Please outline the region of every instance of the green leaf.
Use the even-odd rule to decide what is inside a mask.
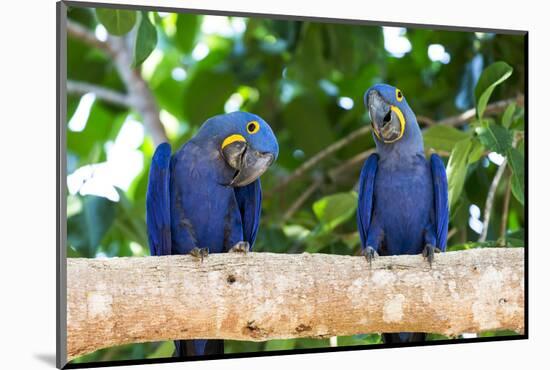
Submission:
[[[508,153],[508,162],[512,171],[512,192],[516,199],[523,205],[524,203],[524,158],[522,154],[515,148],[511,148]]]
[[[495,88],[497,86],[510,77],[513,71],[513,68],[505,62],[500,61],[492,64],[484,70],[479,79],[475,89],[476,106],[478,119],[482,119],[484,113],[491,95]]]
[[[518,108],[517,108],[511,123],[510,128],[511,129],[519,131],[524,131],[525,127],[524,110],[524,108],[520,107]]]
[[[288,69],[287,74],[290,79],[298,81],[311,87],[317,84],[319,80],[325,78],[329,71],[329,63],[324,53],[326,50],[326,46],[323,40],[323,33],[324,35],[323,25],[319,23],[307,23],[302,27],[300,39],[301,39],[291,61],[288,65]]]
[[[525,233],[524,229],[520,229],[520,230],[510,233],[506,236],[506,240],[509,245],[513,247],[524,247],[525,245]]]
[[[462,192],[454,206],[450,214],[451,220],[450,220],[453,224],[458,225],[467,225],[470,216],[469,207],[471,202],[466,196],[465,192]]]
[[[501,126],[495,124],[491,124],[485,127],[477,127],[476,132],[480,141],[486,148],[490,150],[498,153],[502,155],[506,155],[507,151],[511,148],[512,144],[512,136],[511,132],[507,129]]]
[[[525,149],[525,143],[524,139],[521,139],[517,144],[517,149],[524,157]]]
[[[347,192],[345,193],[340,193],[327,196],[317,201],[313,204],[313,210],[316,216],[323,226],[324,230],[331,230],[348,220],[351,216],[355,214],[358,196],[356,192]]]
[[[466,250],[480,248],[493,248],[504,247],[503,243],[499,241],[490,240],[492,241],[478,242],[467,242],[463,244],[460,244],[447,247],[446,251],[453,251]]]
[[[176,101],[174,103],[182,106],[188,120],[191,125],[198,126],[202,124],[205,120],[224,111],[224,104],[234,91],[235,87],[234,75],[230,73],[223,73],[207,69],[209,70],[200,70],[188,77],[187,81],[187,85],[183,95],[181,103]]]
[[[448,186],[449,202],[451,209],[460,197],[466,177],[468,165],[468,160],[472,145],[472,141],[469,139],[465,139],[456,144],[452,151],[446,170],[448,181]]]
[[[337,235],[331,231],[330,225],[322,223],[311,232],[305,240],[305,246],[304,251],[310,253],[318,253],[324,250],[338,241]]]
[[[337,340],[337,344],[339,347],[341,346],[364,345],[381,343],[381,334],[357,334],[359,335],[347,336],[338,336]]]
[[[482,145],[480,141],[476,139],[472,139],[472,147],[470,153],[468,157],[468,164],[472,164],[478,161],[483,155],[485,151],[485,147]]]
[[[193,49],[197,35],[199,30],[200,22],[200,16],[191,14],[178,14],[176,23],[175,44],[182,52],[186,54],[190,53]]]
[[[429,333],[428,335],[427,333],[426,339],[427,341],[444,340],[451,339],[450,337],[440,334],[433,333]]]
[[[310,230],[303,226],[298,224],[293,224],[291,225],[286,225],[282,227],[283,231],[286,236],[287,237],[294,240],[299,240],[308,237],[311,232]]]
[[[134,46],[134,50],[132,66],[136,67],[142,64],[152,52],[155,48],[157,43],[157,31],[154,25],[150,21],[147,12],[141,12],[141,18],[137,33],[135,42]]]
[[[111,34],[116,36],[120,36],[124,35],[130,31],[133,27],[136,22],[136,11],[126,10],[111,9],[101,8],[97,8],[96,13],[98,20],[107,30]]]
[[[303,95],[296,97],[285,106],[282,115],[283,120],[291,136],[292,141],[296,148],[302,149],[307,157],[312,156],[326,147],[336,140],[335,133],[331,127],[332,125],[328,112],[325,111],[325,107],[320,100],[313,96],[309,95]],[[311,139],[315,136],[315,140]]]
[[[167,341],[162,343],[161,343],[156,350],[147,356],[148,359],[159,358],[167,358],[171,357],[174,351],[174,342],[172,341]]]
[[[110,229],[115,217],[115,204],[107,199],[102,197],[88,195],[83,198],[82,211],[67,220],[68,243],[72,246],[84,257],[95,257],[96,250],[106,233]]]
[[[487,331],[479,333],[479,337],[483,338],[484,337],[495,337],[506,336],[504,337],[511,336],[516,336],[520,334],[511,330],[498,330],[496,331]]]
[[[451,151],[456,143],[469,137],[470,136],[468,133],[459,130],[450,126],[442,125],[435,125],[428,128],[423,134],[425,147],[430,148],[437,150]]]
[[[282,350],[286,350],[295,349],[296,339],[281,339],[279,340],[273,340],[267,341],[267,342],[264,349],[265,351]]]
[[[115,226],[119,229],[126,239],[134,241],[146,248],[148,245],[148,240],[146,230],[146,224],[143,216],[144,214],[144,210],[140,209],[138,205],[128,199],[124,191],[118,188],[115,189],[119,195],[120,199],[117,205],[117,219],[115,222]]]
[[[506,128],[510,128],[515,111],[516,107],[516,103],[510,103],[503,114],[502,119],[502,126]]]
[[[296,342],[295,348],[297,349],[302,348],[325,348],[329,346],[329,340],[327,339],[304,338],[298,338],[293,340],[297,341]]]
[[[67,144],[69,152],[78,156],[78,167],[87,164],[105,160],[106,155],[104,143],[109,140],[114,141],[126,118],[126,114],[114,115],[111,109],[101,101],[96,100],[91,108],[86,125],[83,131],[75,132],[67,129]]]

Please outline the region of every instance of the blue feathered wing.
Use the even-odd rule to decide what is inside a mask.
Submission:
[[[448,187],[445,167],[440,157],[436,154],[431,154],[431,166],[434,194],[434,216],[436,240],[436,247],[443,251],[445,251],[447,243],[447,238],[449,218],[448,191]]]
[[[150,251],[152,256],[171,255],[171,237],[170,214],[170,194],[169,190],[170,178],[170,170],[171,148],[168,143],[163,143],[158,146],[154,153],[149,174],[149,181],[146,196],[146,219]]]
[[[372,218],[374,190],[374,184],[378,163],[378,154],[372,154],[365,163],[361,171],[359,183],[359,195],[357,213],[357,217],[358,229],[363,249],[367,247],[368,233]]]
[[[243,187],[234,187],[235,195],[241,216],[243,231],[243,239],[249,243],[251,248],[255,241],[259,225],[261,210],[262,194],[260,180],[258,179],[250,184]]]

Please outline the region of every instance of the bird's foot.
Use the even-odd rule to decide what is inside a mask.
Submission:
[[[426,244],[423,250],[422,254],[425,259],[427,259],[431,268],[433,262],[435,253],[440,253],[441,251],[440,249],[431,244]]]
[[[367,260],[369,264],[369,268],[372,267],[372,261],[379,256],[375,249],[369,246],[368,246],[364,249],[363,249],[362,253],[365,257]]]
[[[201,262],[202,262],[204,258],[208,256],[209,252],[209,249],[207,248],[201,248],[195,247],[190,251],[190,255],[191,255],[196,258],[200,258]]]
[[[239,241],[241,242],[237,242],[229,251],[231,253],[248,253],[250,249],[250,245],[249,242],[243,241]]]

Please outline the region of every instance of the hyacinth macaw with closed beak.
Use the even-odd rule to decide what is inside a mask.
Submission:
[[[278,157],[278,143],[269,125],[261,117],[245,112],[235,112],[208,119],[193,138],[186,143],[172,156],[170,144],[164,143],[158,146],[153,157],[149,177],[146,204],[146,218],[151,255],[191,254],[201,259],[211,253],[234,252],[246,252],[254,243],[259,224],[261,205],[261,188],[259,178]],[[223,340],[175,340],[175,355],[179,357],[224,353]]]
[[[424,158],[423,137],[414,113],[400,90],[392,86],[384,84],[376,84],[365,93],[365,104],[369,112],[377,153],[371,155],[366,161],[360,174],[357,219],[363,252],[369,262],[378,255],[422,254],[432,264],[435,252],[444,251],[446,247],[449,217],[447,183],[445,168],[441,159],[437,154],[432,154],[429,162]],[[382,335],[385,343],[399,343],[425,340],[425,333],[394,333]]]

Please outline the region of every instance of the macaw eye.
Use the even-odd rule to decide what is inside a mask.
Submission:
[[[258,122],[256,121],[252,121],[248,123],[247,124],[247,132],[250,134],[254,134],[259,131],[260,126]]]
[[[396,89],[396,98],[398,102],[401,102],[403,98],[403,96],[402,92],[398,89]]]

